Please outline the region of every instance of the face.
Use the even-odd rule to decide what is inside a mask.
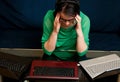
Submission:
[[[65,14],[62,12],[60,12],[60,17],[59,21],[60,21],[62,27],[66,28],[72,26],[74,26],[76,23],[75,16],[69,16]]]

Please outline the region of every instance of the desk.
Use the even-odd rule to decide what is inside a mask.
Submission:
[[[13,48],[0,48],[0,52],[2,52],[11,54],[20,56],[31,57],[42,57],[43,53],[42,49],[27,49]],[[114,53],[118,54],[120,57],[120,51],[103,51],[89,50],[87,54],[87,57],[92,58],[106,55]],[[93,82],[101,82],[99,81],[103,82],[107,82],[108,78],[113,82],[118,82],[115,80],[117,79],[117,76],[116,74],[115,76],[113,76],[103,79],[96,80]],[[88,78],[84,76],[86,75],[82,72],[78,73],[81,75],[79,76],[83,79],[80,79],[80,82],[83,82],[82,80],[84,79],[84,82],[88,82],[90,82]],[[116,78],[116,79],[112,79],[111,77]],[[120,82],[119,79],[118,77],[118,81],[119,82]],[[23,82],[28,82],[26,80]],[[0,81],[0,82],[4,82],[5,81]]]

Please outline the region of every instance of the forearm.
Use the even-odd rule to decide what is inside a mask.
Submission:
[[[50,38],[45,42],[44,47],[46,50],[50,51],[54,51],[56,45],[57,39],[57,33],[53,31],[51,34]]]
[[[77,52],[82,52],[87,49],[88,46],[87,45],[85,42],[83,34],[81,29],[79,28],[77,31],[77,41],[76,48]]]

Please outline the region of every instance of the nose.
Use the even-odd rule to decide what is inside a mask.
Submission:
[[[65,24],[67,25],[65,26],[67,26],[71,25],[70,24],[69,20],[68,22],[67,20]]]

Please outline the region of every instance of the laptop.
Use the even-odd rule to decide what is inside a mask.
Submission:
[[[80,67],[81,65],[82,67],[86,72],[92,79],[96,79],[108,76],[113,75],[120,73],[120,57],[116,54],[110,54],[108,55],[99,57],[87,60],[82,61],[78,62],[80,63]]]
[[[51,79],[62,80],[66,80],[64,79],[69,80],[77,80],[79,79],[78,70],[77,62],[63,61],[58,61],[44,60],[33,60],[31,66],[29,76],[28,74],[27,79]]]
[[[0,52],[0,75],[1,75],[8,78],[13,79],[19,80],[23,78],[24,77],[26,73],[29,68],[30,64],[31,66],[32,59],[27,58],[23,57],[10,54],[6,53]]]

